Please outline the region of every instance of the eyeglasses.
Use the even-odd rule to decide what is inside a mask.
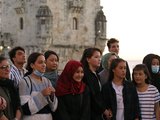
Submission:
[[[5,70],[10,68],[10,65],[5,65],[0,67],[1,70]]]

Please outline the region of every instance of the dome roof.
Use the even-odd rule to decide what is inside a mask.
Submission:
[[[37,13],[36,17],[52,17],[52,13],[49,7],[45,5],[44,6],[40,6]]]

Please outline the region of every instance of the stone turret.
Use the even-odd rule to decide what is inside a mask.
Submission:
[[[105,46],[106,38],[106,18],[100,5],[100,0],[1,0],[2,10],[1,19],[2,23],[2,29],[1,33],[8,33],[10,38],[8,40],[10,43],[12,40],[12,47],[19,45],[23,46],[26,50],[27,54],[37,51],[39,52],[43,52],[49,49],[57,52],[60,58],[60,70],[69,59],[75,59],[79,60],[81,56],[84,49],[88,47],[98,47],[103,51]]]

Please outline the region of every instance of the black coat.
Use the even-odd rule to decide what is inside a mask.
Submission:
[[[7,79],[2,79],[0,80],[0,84],[1,90],[2,88],[4,92],[5,91],[7,97],[8,95],[8,99],[10,100],[7,100],[11,103],[6,103],[11,106],[9,107],[13,110],[9,110],[12,111],[13,116],[8,115],[7,113],[8,113],[6,109],[3,111],[4,115],[10,119],[11,119],[15,118],[16,114],[17,109],[18,110],[21,110],[21,106],[20,101],[19,94],[17,90],[14,86],[13,80]],[[0,96],[4,97],[1,95],[2,90],[0,93]]]
[[[85,69],[84,72],[84,76],[83,80],[89,87],[91,95],[91,120],[102,120],[102,115],[105,110],[105,107],[104,102],[102,98],[101,91],[100,78],[98,74],[96,73],[94,73],[88,69]]]
[[[86,87],[84,92],[81,94],[76,94],[74,95],[70,94],[58,97],[57,96],[58,100],[58,107],[54,115],[55,115],[55,120],[90,120],[90,95],[88,87]]]
[[[124,109],[124,120],[135,120],[135,118],[140,118],[140,113],[138,97],[137,92],[135,87],[132,83],[128,81],[124,81],[123,85],[124,87],[122,91],[123,95]],[[109,82],[105,84],[102,88],[102,93],[104,100],[106,104],[106,108],[111,109],[113,116],[111,120],[116,120],[117,104],[116,97],[116,93],[113,87],[111,82]]]

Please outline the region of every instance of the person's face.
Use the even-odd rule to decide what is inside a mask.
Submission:
[[[159,64],[160,64],[158,59],[154,58],[152,61],[151,65],[155,65],[159,66]]]
[[[145,84],[145,79],[147,79],[147,77],[143,70],[135,70],[137,71],[133,71],[133,76],[136,83],[137,84]]]
[[[111,62],[118,57],[114,56],[116,55],[112,55],[108,60],[108,68],[110,68]]]
[[[46,59],[46,66],[49,71],[52,71],[57,69],[58,67],[58,59],[56,55],[52,54]]]
[[[3,60],[0,64],[0,78],[9,78],[10,66],[8,60]]]
[[[73,79],[77,82],[81,82],[84,75],[83,68],[82,67],[78,67],[78,68],[75,73],[74,72]]]
[[[44,73],[46,68],[45,57],[42,55],[40,55],[37,59],[35,63],[33,64],[31,64],[31,66],[33,70],[37,70],[42,73]]]
[[[26,62],[25,53],[25,52],[21,50],[17,50],[16,53],[15,57],[13,59],[14,63],[19,64],[24,64]]]
[[[123,61],[119,63],[115,69],[113,69],[114,77],[121,79],[125,79],[126,73],[126,62],[123,62]]]
[[[108,48],[109,53],[110,52],[115,52],[118,56],[119,50],[119,43],[117,42],[110,44],[110,48]]]
[[[87,58],[87,59],[89,66],[93,67],[91,68],[96,68],[96,69],[100,66],[101,60],[101,53],[99,51],[95,51],[91,57],[89,58]]]

